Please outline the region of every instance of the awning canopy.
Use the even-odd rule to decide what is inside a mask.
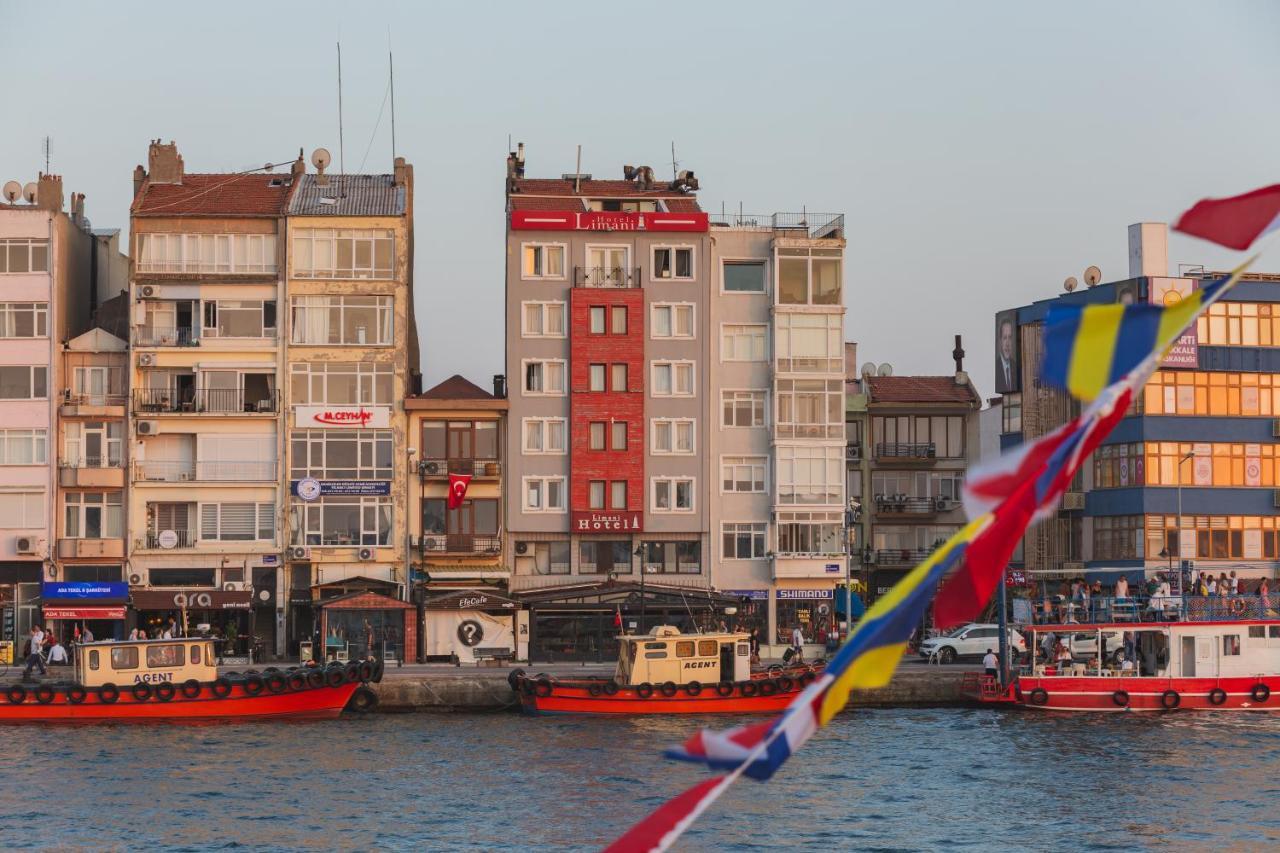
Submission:
[[[171,589],[135,589],[130,593],[134,608],[138,610],[228,610],[247,610],[252,607],[252,590]]]

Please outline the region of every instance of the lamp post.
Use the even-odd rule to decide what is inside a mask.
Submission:
[[[851,589],[853,556],[854,552],[853,531],[860,520],[861,510],[861,504],[856,498],[850,498],[845,516],[845,569],[844,610],[846,625],[845,639],[851,634],[853,625],[851,606],[852,593]]]

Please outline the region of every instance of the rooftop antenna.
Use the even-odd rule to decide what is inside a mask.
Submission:
[[[340,155],[340,173],[345,173],[345,163],[343,137],[343,115],[342,92],[341,49],[340,40],[337,44],[337,59],[338,93],[339,131]]]
[[[671,141],[671,151],[673,175],[673,181],[677,180],[678,176],[678,163],[675,150],[674,141]]]
[[[581,171],[581,151],[582,147],[579,143],[577,146],[577,152],[574,183],[574,193],[580,193]]]
[[[51,136],[46,135],[43,140],[43,150],[45,161],[45,174],[50,174],[51,170],[50,164],[51,154]]]
[[[391,132],[391,139],[392,157],[393,165],[396,158],[395,108],[394,81],[394,72],[393,55],[391,49],[391,34],[390,27],[388,27],[389,65],[390,88]]]

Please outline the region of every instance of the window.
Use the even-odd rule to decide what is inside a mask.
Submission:
[[[778,371],[784,373],[839,373],[843,378],[843,317],[835,313],[810,314],[806,313],[779,312],[775,318],[776,341],[775,356]]]
[[[628,328],[628,309],[624,304],[610,307],[610,333],[616,335],[623,335],[627,334]]]
[[[697,574],[701,572],[701,543],[697,541],[650,541],[642,543],[644,568],[645,573],[688,574]]]
[[[47,399],[47,384],[48,368],[44,366],[0,366],[0,399]]]
[[[614,392],[624,392],[628,391],[628,366],[624,363],[615,363],[611,365],[611,387]]]
[[[1280,416],[1280,374],[1216,372],[1178,370],[1156,372],[1147,382],[1140,411],[1153,415],[1213,415],[1263,417]]]
[[[124,372],[123,367],[96,365],[74,367],[72,374],[72,393],[78,399],[88,402],[93,405],[101,405],[106,403],[109,397],[119,397],[124,395]]]
[[[566,420],[562,418],[525,418],[522,422],[524,433],[523,449],[525,454],[564,454],[566,450],[565,434],[566,428]]]
[[[445,498],[433,498],[423,501],[423,533],[428,534],[470,537],[481,537],[484,541],[477,543],[474,538],[464,538],[462,544],[466,550],[477,550],[477,544],[482,548],[495,545],[499,527],[499,502],[495,499],[467,499],[457,508],[449,509]]]
[[[48,303],[40,302],[0,302],[0,338],[41,338],[48,336]]]
[[[585,540],[579,542],[579,574],[607,574],[611,573],[630,574],[632,570],[632,554],[630,540]]]
[[[100,654],[98,650],[91,650],[89,653],[89,669],[95,671],[100,668]]]
[[[816,555],[831,556],[843,554],[845,550],[842,537],[843,529],[843,519],[840,512],[782,512],[777,517],[778,553],[792,555]]]
[[[694,508],[694,480],[690,478],[653,478],[652,483],[652,512],[692,512]]]
[[[236,541],[274,540],[275,534],[275,503],[210,503],[201,505],[201,525],[200,536],[201,540]]]
[[[778,379],[776,383],[777,393],[776,435],[780,438],[820,438],[835,439],[844,437],[844,379]]]
[[[603,509],[605,506],[605,500],[606,482],[602,480],[593,480],[588,482],[588,501],[590,509]]]
[[[779,504],[810,504],[841,505],[844,476],[844,455],[841,447],[799,446],[779,445],[776,450],[778,500]]]
[[[624,246],[587,246],[586,251],[587,269],[584,271],[586,286],[603,287],[614,287],[625,286],[630,279],[629,249]]]
[[[722,481],[722,492],[751,493],[764,493],[766,489],[765,473],[767,465],[767,456],[726,456],[721,459]]]
[[[290,434],[291,457],[290,479],[314,478],[324,480],[392,480],[394,435],[391,430],[317,430],[295,430]]]
[[[766,357],[766,327],[763,323],[749,325],[722,325],[721,361],[763,361]]]
[[[101,565],[63,564],[63,579],[67,581],[103,583],[113,582],[118,583],[123,581],[123,569],[121,565]]]
[[[274,273],[276,269],[276,238],[274,234],[193,234],[147,233],[138,235],[137,268],[139,272],[198,272],[236,274],[251,274]]]
[[[1269,303],[1218,302],[1207,309],[1197,320],[1198,341],[1202,345],[1229,346],[1274,347],[1280,346],[1280,308]]]
[[[722,524],[722,555],[724,559],[760,559],[766,556],[767,523],[745,523],[727,522]]]
[[[516,562],[518,569],[522,574],[555,575],[569,574],[571,570],[571,552],[570,543],[566,540],[547,542],[524,542],[528,556],[532,558],[530,563],[518,557]]]
[[[653,250],[652,263],[652,275],[655,280],[660,279],[691,281],[694,277],[694,248],[682,246],[655,246]]]
[[[300,345],[332,345],[389,346],[394,344],[393,327],[393,296],[349,296],[307,295],[293,297],[291,303],[291,342]]]
[[[565,361],[561,360],[524,360],[523,364],[524,372],[524,393],[528,395],[563,396],[565,392],[564,387]]]
[[[1144,517],[1140,516],[1095,516],[1093,520],[1093,550],[1095,559],[1119,560],[1124,559],[1141,559],[1143,554]],[[1153,556],[1162,549],[1158,548],[1153,552]]]
[[[422,430],[422,459],[429,460],[493,460],[498,460],[498,422],[489,420],[435,420],[424,422]]]
[[[675,645],[675,654],[677,658],[682,658],[693,657],[695,654],[695,643],[692,641],[677,641]]]
[[[612,481],[610,484],[610,509],[627,509],[627,481]]]
[[[136,646],[128,647],[113,647],[111,650],[111,665],[113,670],[134,669],[138,668],[139,654],[139,648]]]
[[[47,526],[46,505],[46,493],[42,491],[0,491],[0,529],[15,529],[42,528]]]
[[[1001,416],[1002,420],[1002,433],[1020,433],[1022,429],[1022,393],[1010,393],[1003,396]]]
[[[1275,516],[1183,516],[1181,538],[1183,547],[1179,550],[1178,515],[1150,515],[1145,518],[1147,559],[1155,559],[1160,552],[1167,549],[1175,559],[1184,557],[1198,560],[1271,561],[1277,559],[1277,523],[1280,519]]]
[[[1234,634],[1232,635],[1225,635],[1222,637],[1223,641],[1223,656],[1240,656],[1240,635]]]
[[[693,454],[695,450],[695,421],[691,419],[653,419],[651,431],[651,452],[656,455],[679,454]]]
[[[537,301],[523,301],[522,328],[522,335],[527,338],[565,338],[565,303],[558,301],[541,302]]]
[[[627,431],[627,422],[619,421],[613,421],[611,424],[612,439],[611,444],[612,449],[616,451],[621,451],[626,450],[628,446]]]
[[[602,392],[607,390],[606,379],[606,365],[602,364],[589,364],[589,390],[593,392]]]
[[[872,492],[877,502],[888,501],[894,496],[903,496],[909,498],[918,498],[959,500],[961,496],[962,473],[957,471],[873,471],[872,476]]]
[[[163,645],[147,645],[146,650],[147,667],[179,667],[185,665],[185,647],[180,644],[165,644]]]
[[[606,445],[607,431],[608,426],[606,422],[591,422],[589,425],[589,449],[600,451],[607,449]]]
[[[897,416],[877,416],[872,418],[874,453],[878,457],[927,457],[964,458],[964,416],[919,416],[901,415]]]
[[[0,429],[0,465],[20,465],[47,464],[47,445],[48,431],[43,429]],[[68,423],[68,428],[80,426],[78,424]]]
[[[762,390],[733,391],[725,390],[722,394],[722,425],[726,427],[765,427],[765,410],[766,392]]]
[[[651,307],[651,337],[655,339],[676,338],[688,339],[694,337],[693,327],[694,305],[689,303],[653,303]]]
[[[365,405],[390,405],[394,403],[393,365],[389,363],[361,362],[295,362],[291,368],[291,397],[294,404]]]
[[[124,424],[120,421],[91,421],[81,422],[67,421],[64,427],[64,449],[63,464],[72,467],[116,467],[122,464],[122,437]]]
[[[527,243],[522,245],[522,279],[565,279],[565,246],[561,244],[539,244]]]
[[[841,263],[842,249],[787,249],[778,249],[778,303],[783,304],[814,305],[839,305],[841,301]]]
[[[565,509],[565,477],[525,477],[523,483],[523,510],[529,513],[563,513]]]
[[[1094,454],[1094,488],[1119,488],[1141,486],[1171,486],[1273,488],[1280,484],[1280,454],[1276,445],[1270,443],[1182,442],[1153,442],[1103,445]]]
[[[0,239],[0,273],[48,272],[48,239]]]
[[[77,493],[69,492],[64,494],[64,536],[73,539],[123,538],[123,509],[122,492],[111,492],[89,492]]]
[[[653,381],[653,396],[693,396],[694,390],[693,361],[653,361],[652,365]]]
[[[765,263],[761,261],[731,261],[725,260],[723,264],[723,291],[731,293],[765,293]]]
[[[392,518],[392,499],[388,497],[362,497],[327,495],[307,504],[295,503],[291,506],[292,544],[315,546],[386,546],[391,544]]]
[[[589,306],[589,330],[591,334],[603,335],[606,331],[606,316],[607,310],[605,306]]]
[[[293,276],[300,278],[333,279],[394,279],[395,261],[395,239],[393,230],[381,229],[296,229],[293,233]]]

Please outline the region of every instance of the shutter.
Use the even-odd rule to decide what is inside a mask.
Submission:
[[[202,539],[211,540],[218,539],[218,504],[201,504],[201,525],[200,536]]]
[[[274,516],[275,506],[273,503],[261,503],[257,505],[258,513],[258,523],[257,538],[261,540],[273,540],[275,532]]]
[[[233,540],[242,541],[255,539],[257,534],[256,513],[256,504],[250,503],[228,503],[219,505],[221,511],[220,528],[218,538],[224,540]]]

